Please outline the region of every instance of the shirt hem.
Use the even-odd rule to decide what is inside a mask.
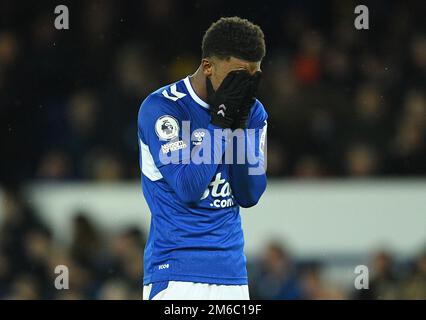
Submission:
[[[163,281],[183,281],[188,282],[205,283],[209,284],[230,285],[248,285],[248,277],[234,278],[221,278],[206,276],[193,275],[169,274],[168,276],[158,277],[147,277],[143,279],[143,285],[148,285],[151,283]]]

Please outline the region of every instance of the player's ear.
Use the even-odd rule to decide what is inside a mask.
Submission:
[[[207,58],[203,58],[201,64],[202,69],[203,73],[206,77],[210,77],[212,74],[213,65],[212,65],[211,61]]]

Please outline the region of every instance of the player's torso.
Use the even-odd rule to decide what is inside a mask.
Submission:
[[[173,280],[229,284],[246,284],[247,278],[243,249],[244,243],[239,208],[232,194],[229,166],[222,161],[217,167],[211,181],[198,202],[192,205],[182,202],[164,178],[153,181],[146,176],[142,176],[143,191],[152,215],[150,232],[145,252],[144,262],[145,268],[145,283],[162,280]],[[185,147],[178,147],[191,152],[206,138],[203,128],[207,127],[210,122],[209,109],[196,102],[196,98],[188,89],[188,85],[181,81],[175,84],[157,90],[167,99],[172,99],[180,110],[179,125],[182,130],[185,125],[190,138]],[[167,146],[159,152],[167,152]]]
[[[162,90],[164,96],[172,98],[181,97],[175,101],[184,114],[180,124],[180,129],[188,133],[188,137],[190,141],[186,151],[196,155],[196,147],[199,146],[205,137],[206,131],[202,128],[206,128],[210,122],[210,117],[209,110],[195,102],[190,96],[184,81],[182,80],[170,86],[166,87]],[[187,210],[192,211],[192,210],[199,211],[206,208],[210,215],[212,210],[229,209],[235,210],[237,206],[235,199],[232,192],[229,169],[229,165],[225,163],[225,160],[223,156],[222,163],[218,165],[217,170],[212,179],[208,187],[202,196],[196,207],[188,207]],[[174,193],[170,186],[163,180],[153,182],[170,196]],[[210,161],[206,158],[200,157],[198,161]],[[172,202],[179,202],[175,194]]]

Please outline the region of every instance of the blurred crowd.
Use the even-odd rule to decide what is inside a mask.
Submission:
[[[4,206],[0,210],[3,214],[0,226],[0,299],[141,299],[142,277],[142,255],[145,242],[144,234],[138,229],[131,227],[125,230],[117,231],[117,234],[105,234],[90,220],[85,212],[76,212],[75,216],[70,227],[72,231],[72,241],[68,244],[59,243],[53,236],[52,231],[40,218],[36,211],[22,200],[18,194],[12,191],[7,191],[4,195]],[[58,290],[55,286],[55,280],[61,273],[55,273],[56,266],[67,266],[69,273],[69,290]],[[67,282],[57,280],[63,284]]]
[[[38,212],[22,199],[18,193],[8,189],[4,194],[0,211],[0,299],[142,299],[143,263],[142,259],[145,236],[143,232],[133,227],[111,233],[101,229],[89,216],[87,212],[76,212],[70,227],[72,231],[71,243],[61,243],[53,237],[52,230],[41,220]],[[273,299],[277,300],[294,299],[426,299],[426,251],[403,261],[397,261],[388,250],[374,253],[370,265],[369,290],[355,290],[351,278],[344,288],[324,277],[325,268],[321,260],[298,260],[279,242],[271,241],[264,249],[259,257],[248,257],[248,269],[250,285],[250,295],[252,299]],[[59,291],[55,286],[55,278],[61,275],[54,271],[58,265],[67,267],[69,271],[69,289]]]
[[[350,176],[357,177],[389,175],[425,175],[425,110],[426,36],[421,27],[424,19],[421,1],[365,1],[370,10],[370,30],[359,31],[354,28],[354,4],[350,1],[282,1],[278,2],[240,1],[177,1],[171,0],[119,1],[89,1],[68,3],[70,18],[70,30],[55,30],[54,25],[54,1],[28,2],[6,0],[0,3],[0,145],[2,152],[0,180],[57,179],[79,179],[108,180],[133,179],[139,177],[136,121],[139,105],[149,92],[194,72],[200,61],[200,47],[203,34],[210,24],[221,16],[239,15],[250,19],[262,27],[266,35],[267,53],[262,68],[265,76],[258,95],[270,114],[268,130],[268,172],[271,177],[323,177]]]
[[[262,256],[257,259],[249,259],[249,267],[250,295],[251,299],[294,300],[300,299],[319,300],[354,299],[359,300],[388,300],[401,299],[422,300],[426,299],[426,249],[416,256],[398,262],[389,250],[380,250],[376,252],[370,252],[371,258],[367,266],[369,271],[368,280],[364,281],[368,288],[362,289],[356,289],[354,284],[356,275],[351,279],[349,285],[344,286],[336,281],[331,281],[327,279],[325,261],[318,259],[303,261],[296,260],[281,243],[271,241],[263,251]],[[351,272],[355,269],[355,266],[350,266]]]

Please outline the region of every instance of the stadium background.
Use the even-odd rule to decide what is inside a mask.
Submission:
[[[426,210],[424,202],[425,186],[425,96],[426,42],[422,1],[366,1],[370,14],[370,30],[358,31],[353,27],[355,1],[183,1],[161,0],[133,1],[45,1],[38,3],[5,0],[0,3],[0,162],[0,299],[109,299],[140,298],[141,254],[146,235],[148,213],[138,185],[139,174],[136,132],[136,116],[140,102],[152,90],[190,74],[199,65],[201,36],[211,23],[222,16],[238,15],[250,19],[261,26],[266,35],[267,55],[262,66],[264,77],[259,96],[270,115],[268,130],[268,174],[271,184],[257,209],[251,209],[246,236],[250,252],[248,258],[252,297],[261,299],[386,298],[426,298]],[[290,228],[305,222],[309,234],[317,234],[333,221],[332,229],[344,232],[367,225],[371,226],[352,238],[331,237],[326,247],[314,251],[295,244],[300,236],[308,241],[321,241]],[[357,291],[353,289],[354,267],[363,263],[370,265],[370,291]],[[54,290],[54,266],[65,263],[70,269],[70,290]],[[54,7],[60,4],[68,5],[70,15],[70,30],[57,31],[54,27]],[[252,240],[264,220],[276,227],[270,236]],[[356,236],[372,240],[356,250]],[[373,208],[390,210],[375,216]],[[353,225],[359,215],[363,224]],[[129,194],[138,198],[127,203]],[[137,223],[128,214],[141,218]],[[337,209],[335,205],[339,198],[343,201]],[[346,216],[348,208],[352,208],[351,217]],[[376,219],[372,228],[369,216]],[[311,200],[314,206],[302,206]],[[140,200],[140,209],[133,207]]]

